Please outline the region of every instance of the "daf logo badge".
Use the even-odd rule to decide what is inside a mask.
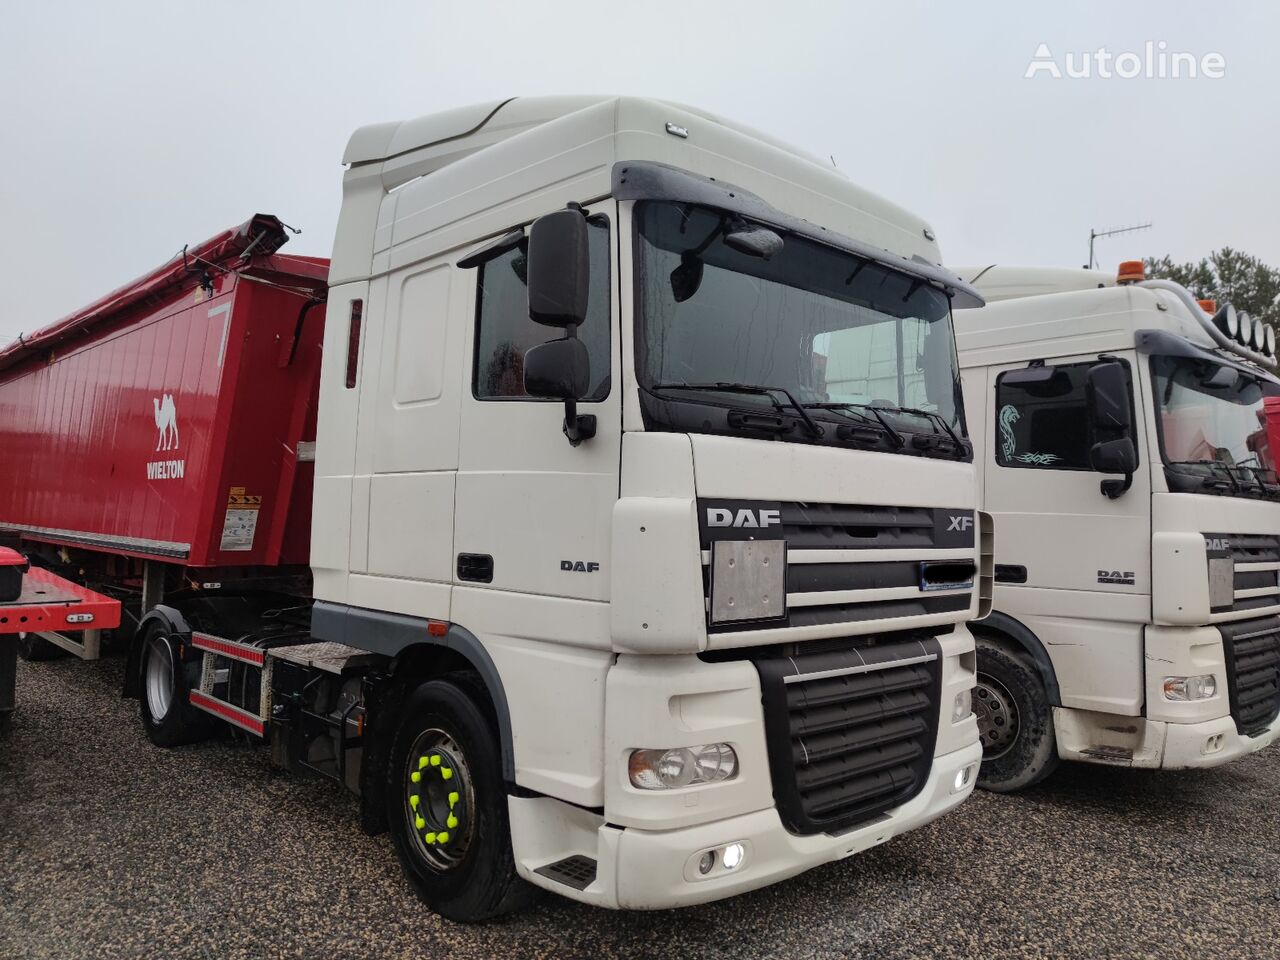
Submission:
[[[707,508],[707,523],[708,527],[765,528],[780,524],[780,509],[761,509],[757,511],[744,508],[736,511],[726,508]]]

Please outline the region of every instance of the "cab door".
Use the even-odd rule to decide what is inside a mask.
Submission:
[[[475,306],[469,340],[470,382],[462,397],[456,515],[457,584],[479,590],[533,598],[608,601],[611,515],[619,493],[621,425],[618,367],[619,344],[617,299],[613,280],[617,241],[612,202],[587,208],[589,261],[588,314],[576,333],[586,346],[590,365],[588,398],[577,404],[579,415],[595,416],[595,436],[573,445],[564,434],[565,403],[528,396],[523,383],[524,355],[530,347],[560,337],[561,331],[530,320],[525,270],[527,245],[515,245],[474,269]],[[607,647],[607,635],[595,641]]]
[[[994,415],[986,457],[986,501],[995,518],[997,575],[996,608],[1028,626],[1044,643],[1056,670],[1064,705],[1136,716],[1143,704],[1142,626],[1150,617],[1150,477],[1143,434],[1145,421],[1132,354],[1120,359],[1128,372],[1132,438],[1140,458],[1129,489],[1114,499],[1102,493],[1101,482],[1116,477],[1095,472],[1089,462],[1094,439],[1087,410],[1086,375],[1099,356],[1089,355],[1047,360],[1040,376],[1025,364],[992,367],[987,388],[994,391]]]

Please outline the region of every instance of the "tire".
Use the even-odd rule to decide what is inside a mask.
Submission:
[[[974,691],[974,711],[977,716],[984,753],[977,786],[992,792],[1005,793],[1021,790],[1041,781],[1057,767],[1059,761],[1051,705],[1039,673],[1029,658],[985,637],[977,637],[977,684]]]
[[[41,662],[55,659],[66,653],[60,647],[32,633],[19,633],[16,642],[19,657],[27,662]]]
[[[208,738],[217,728],[217,720],[189,705],[188,695],[198,678],[199,664],[184,664],[179,654],[180,647],[176,639],[165,634],[158,625],[152,624],[140,637],[141,648],[137,666],[140,715],[148,739],[155,745],[166,748],[197,742]]]
[[[0,735],[6,734],[11,726],[13,713],[14,711],[10,709],[0,710]]]
[[[480,706],[474,686],[465,675],[424,682],[404,698],[386,766],[386,816],[392,839],[404,873],[421,899],[438,914],[463,924],[482,921],[525,906],[531,890],[516,874],[509,829],[506,791],[502,776],[497,731]]]

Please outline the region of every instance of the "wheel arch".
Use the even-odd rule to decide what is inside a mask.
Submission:
[[[488,698],[487,707],[497,729],[503,779],[511,790],[515,782],[515,758],[509,705],[500,673],[480,639],[459,624],[448,624],[441,635],[429,631],[438,621],[317,600],[312,609],[312,636],[319,640],[339,642],[391,658],[383,683],[372,728],[373,738],[361,771],[362,825],[367,832],[378,833],[386,829],[382,799],[382,775],[397,705],[420,683],[464,668],[476,676]]]
[[[136,699],[141,695],[139,676],[139,671],[143,642],[150,627],[155,624],[169,634],[189,634],[191,629],[185,617],[177,608],[162,604],[152,608],[140,619],[131,640],[126,666],[122,697]]]
[[[1035,667],[1043,683],[1051,706],[1061,706],[1061,694],[1052,661],[1043,643],[1035,633],[1024,624],[1005,613],[994,611],[983,619],[969,624],[970,630],[977,636],[983,636],[1003,642],[1028,655]]]

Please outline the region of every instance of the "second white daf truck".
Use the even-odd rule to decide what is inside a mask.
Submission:
[[[1094,271],[988,267],[959,269],[988,299],[987,307],[959,315],[957,336],[984,497],[998,534],[994,613],[971,628],[978,638],[978,681],[974,699],[985,751],[979,785],[999,792],[1024,788],[1051,773],[1060,758],[1137,767],[1210,767],[1241,757],[1272,743],[1280,727],[1280,492],[1268,441],[1264,397],[1278,394],[1274,331],[1229,307],[1198,301],[1170,280],[1144,280],[1141,262],[1129,262],[1116,278]]]

